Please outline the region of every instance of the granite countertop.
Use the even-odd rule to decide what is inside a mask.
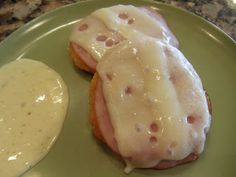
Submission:
[[[14,0],[0,0],[0,41],[1,41],[18,28],[36,17],[37,17],[46,12],[64,5],[74,3],[79,0],[20,0],[22,1]],[[188,10],[204,18],[213,23],[224,31],[236,41],[236,4],[235,0],[174,0],[155,0],[157,1],[174,5]]]

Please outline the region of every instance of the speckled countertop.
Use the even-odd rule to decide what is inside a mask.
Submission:
[[[46,12],[64,5],[74,3],[79,0],[0,0],[0,41],[7,37],[10,34],[18,28],[36,17],[37,17]],[[190,1],[184,0],[156,0],[158,1],[174,5],[188,10],[210,21],[222,29],[236,41],[236,4],[235,0],[188,0]]]

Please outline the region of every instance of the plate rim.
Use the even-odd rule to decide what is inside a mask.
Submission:
[[[60,13],[60,11],[67,8],[71,6],[77,6],[78,4],[90,2],[99,2],[99,0],[89,0],[87,1],[81,1],[71,4],[61,7],[60,7],[56,9],[39,16],[39,17],[36,18],[27,23],[15,31],[9,36],[6,39],[2,40],[6,42],[4,43],[8,43],[9,41],[14,42],[16,39],[12,37],[17,36],[19,32],[20,33],[41,21],[43,19],[51,16],[52,14],[53,18],[58,14],[56,13]],[[222,37],[224,37],[223,40],[229,40],[228,42],[230,42],[229,37],[228,35],[225,35],[226,33],[210,22],[201,17],[194,14],[184,9],[167,4],[153,1],[149,0],[139,0],[139,2],[150,2],[155,4],[156,7],[159,3],[160,4],[164,7],[173,8],[181,11],[188,14],[189,15],[191,15],[191,18],[197,17],[197,18],[202,25],[206,25],[205,24],[206,23],[210,25],[209,27],[211,28],[213,27],[215,31],[214,32],[215,35],[215,32],[220,32],[216,34],[216,36],[221,35],[220,38],[222,42]],[[1,42],[0,44],[0,50],[8,46],[3,46]],[[233,42],[233,47],[236,47],[235,43],[236,44],[234,40],[232,40]],[[231,42],[226,46],[230,45],[231,47]],[[42,25],[44,26],[45,25],[49,23],[46,23]],[[42,26],[39,26],[40,29]],[[11,37],[13,35],[15,36]],[[223,35],[222,33],[223,31]],[[10,37],[10,40],[9,38]]]

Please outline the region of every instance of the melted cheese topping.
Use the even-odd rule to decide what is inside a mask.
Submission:
[[[70,41],[74,42],[78,44],[92,55],[95,60],[100,60],[107,50],[108,50],[112,47],[107,47],[105,41],[97,41],[97,37],[100,36],[105,36],[107,41],[107,39],[111,39],[115,42],[119,42],[123,40],[123,37],[117,32],[111,30],[106,27],[99,19],[88,16],[77,24],[72,31],[70,38]],[[81,31],[77,28],[83,25],[88,25],[87,29]]]
[[[169,45],[150,39],[139,37],[135,40],[123,42],[123,45],[119,45],[110,52],[98,63],[97,70],[103,82],[103,91],[117,142],[119,151],[125,160],[127,164],[126,172],[134,168],[144,168],[153,167],[158,164],[161,160],[180,160],[192,153],[200,154],[203,150],[205,139],[205,134],[204,130],[208,130],[210,123],[210,116],[207,103],[201,81],[199,77],[191,65],[185,58],[179,50]]]
[[[160,22],[146,13],[141,9],[131,5],[116,5],[118,6],[114,6],[107,8],[103,8],[96,11],[91,15],[101,20],[109,29],[114,29],[112,30],[118,31],[124,36],[127,38],[135,32],[139,32],[148,36],[151,36],[167,42],[169,41],[169,39],[165,34],[165,30]],[[129,22],[130,20],[134,20],[133,21],[130,25]]]
[[[57,138],[62,126],[65,117],[68,104],[68,95],[66,86],[59,74],[54,71],[44,64],[40,62],[26,59],[20,59],[5,65],[0,68],[0,110],[1,114],[0,119],[0,170],[0,176],[5,177],[14,177],[18,176],[45,156]]]
[[[86,18],[78,22],[73,29],[70,37],[70,41],[74,42],[83,48],[91,54],[96,61],[99,61],[105,53],[116,45],[123,40],[136,35],[136,33],[141,33],[145,35],[154,37],[160,40],[166,41],[167,43],[170,41],[170,37],[167,35],[166,30],[167,27],[162,24],[162,22],[149,15],[143,9],[135,7],[131,5],[118,5],[107,8],[103,8],[96,11]],[[113,41],[111,45],[106,45],[108,40]],[[96,38],[100,36],[106,37],[99,40]]]

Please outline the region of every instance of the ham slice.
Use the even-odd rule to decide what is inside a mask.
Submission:
[[[113,48],[114,46],[123,41],[127,38],[124,33],[128,34],[131,30],[126,31],[122,34],[117,27],[109,26],[103,21],[105,20],[101,18],[95,14],[101,12],[98,10],[93,13],[87,17],[78,22],[75,26],[71,34],[69,46],[70,54],[74,61],[75,65],[84,70],[91,73],[95,73],[97,63],[107,51]],[[160,14],[153,10],[149,8],[143,7],[137,8],[145,17],[145,15],[156,22],[155,26],[147,27],[143,29],[140,29],[140,32],[147,36],[153,37],[160,40],[164,40],[174,47],[178,47],[178,41],[170,30],[167,24]],[[137,23],[134,19],[130,17],[130,19],[127,19],[127,25],[132,25],[132,23]],[[127,17],[123,12],[116,17],[126,20]],[[119,9],[121,5],[111,7],[110,6],[111,10],[115,10]],[[139,31],[139,27],[135,27],[135,31]],[[125,8],[129,8],[129,6],[121,6]],[[134,8],[132,5],[130,8]],[[151,30],[145,30],[150,29]]]
[[[126,172],[130,169],[137,168],[146,168],[165,169],[196,160],[203,149],[206,135],[209,129],[211,108],[210,100],[207,94],[203,91],[201,80],[191,65],[183,55],[175,48],[152,39],[147,39],[147,41],[127,41],[122,45],[118,45],[113,51],[108,53],[98,65],[97,70],[93,78],[91,86],[90,108],[92,124],[94,129],[95,135],[100,139],[114,152],[123,158],[127,165]],[[175,153],[176,157],[172,157],[173,151],[170,150],[177,147],[183,155],[179,156],[179,153]],[[160,104],[150,109],[149,102],[159,100]],[[158,92],[159,96],[147,97],[143,98],[147,93],[151,94]],[[122,147],[128,147],[129,153],[122,153]],[[149,73],[153,74],[157,70],[159,74],[149,77],[146,75]],[[183,114],[174,114],[181,109],[187,112]],[[176,96],[169,91],[170,88],[175,89]],[[175,104],[182,106],[179,110],[174,107]],[[122,132],[123,140],[119,139],[119,132]],[[167,97],[172,98],[171,102],[166,103]],[[142,103],[143,99],[147,100],[148,106]],[[161,122],[155,123],[156,118],[161,118]],[[148,114],[153,111],[159,116]],[[151,118],[148,124],[142,123]],[[164,116],[158,114],[165,110]],[[169,129],[170,134],[163,134]],[[161,136],[154,136],[160,131]],[[154,146],[157,141],[159,146]],[[165,85],[165,89],[159,89]],[[145,131],[145,136],[141,133]],[[151,158],[153,163],[149,163]],[[153,69],[149,67],[153,65]],[[157,76],[161,75],[161,79]],[[159,62],[155,63],[157,59]],[[131,81],[138,81],[133,83]],[[149,128],[144,129],[145,126]]]
[[[114,131],[110,121],[109,114],[107,109],[106,104],[102,90],[102,83],[100,79],[98,79],[97,82],[96,90],[95,95],[95,109],[97,116],[98,114],[97,119],[98,125],[101,132],[103,138],[106,143],[115,153],[119,153],[116,140],[115,141]]]
[[[84,49],[75,43],[74,42],[70,42],[69,48],[70,54],[71,55],[74,62],[76,66],[90,73],[94,73],[96,71],[96,67],[97,63],[91,55]]]
[[[91,84],[90,97],[90,103],[91,121],[93,125],[94,132],[96,137],[103,141],[107,146],[111,148],[112,151],[120,156],[121,156],[118,149],[116,139],[115,141],[114,131],[110,120],[109,115],[107,108],[106,103],[102,89],[102,82],[100,78],[99,77],[98,73],[95,73]],[[198,154],[192,153],[185,158],[181,160],[176,161],[172,160],[165,160],[161,161],[158,165],[152,167],[155,169],[165,169],[175,167],[175,166],[191,162],[198,159]],[[208,104],[210,109],[211,104],[210,101],[209,97],[207,97]],[[121,158],[125,159],[125,156]],[[94,122],[96,122],[96,126],[95,124]]]

